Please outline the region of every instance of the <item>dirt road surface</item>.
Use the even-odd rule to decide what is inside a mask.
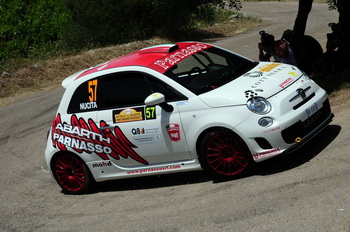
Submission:
[[[252,175],[238,180],[223,182],[215,182],[203,172],[195,172],[106,182],[100,185],[96,193],[78,196],[64,195],[49,174],[44,159],[46,133],[55,114],[63,89],[56,89],[30,96],[0,109],[0,162],[1,166],[0,171],[0,231],[158,231],[255,231],[259,232],[264,231],[326,231],[350,231],[350,163],[349,130],[350,104],[346,97],[350,92],[344,92],[332,98],[331,103],[336,116],[331,124],[309,144],[293,154],[266,161],[258,166]],[[264,18],[269,23],[263,29],[275,34],[281,33],[284,29],[292,27],[297,9],[297,3],[244,3],[242,11]],[[217,44],[256,60],[258,39],[257,30],[218,42]],[[336,12],[329,12],[326,5],[314,4],[313,10],[310,16],[307,32],[319,39],[329,30],[327,24],[336,20]]]

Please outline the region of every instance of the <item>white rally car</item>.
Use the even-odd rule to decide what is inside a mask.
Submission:
[[[326,92],[321,88],[304,73],[294,66],[278,63],[255,62],[234,53],[212,45],[196,42],[181,42],[150,47],[124,56],[73,75],[64,80],[61,85],[66,89],[51,127],[45,153],[47,164],[56,180],[65,193],[78,194],[87,192],[93,183],[115,179],[204,169],[216,175],[226,177],[236,177],[244,175],[254,163],[294,150],[299,147],[328,125],[333,117]]]

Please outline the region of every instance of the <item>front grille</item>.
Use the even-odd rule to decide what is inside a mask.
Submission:
[[[323,103],[323,107],[310,117],[306,120],[304,122],[300,121],[289,127],[281,132],[282,136],[282,137],[286,143],[291,144],[295,142],[296,138],[302,138],[307,135],[312,131],[319,125],[324,121],[325,121],[330,114],[331,112],[329,101],[328,99]]]
[[[313,98],[316,94],[313,92],[313,93],[298,104],[293,107],[294,111],[295,110],[299,108]]]

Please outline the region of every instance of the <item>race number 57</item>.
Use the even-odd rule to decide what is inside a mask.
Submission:
[[[90,80],[92,81],[88,81],[88,85],[89,101],[92,102],[96,102],[97,100],[97,87],[98,81],[96,80]]]
[[[156,117],[156,107],[154,106],[150,107],[146,107],[145,111],[146,119],[146,120],[151,119],[155,119]]]

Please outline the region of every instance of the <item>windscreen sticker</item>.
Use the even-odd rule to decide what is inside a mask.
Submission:
[[[138,155],[133,149],[138,147],[129,141],[117,125],[114,129],[107,129],[101,130],[91,118],[86,121],[82,118],[78,118],[76,115],[72,115],[69,123],[65,122],[62,122],[60,113],[58,114],[52,124],[52,128],[51,137],[53,146],[63,151],[66,151],[68,147],[79,153],[85,152],[90,154],[94,153],[101,157],[104,160],[109,160],[109,155],[119,161],[120,157],[127,158],[129,157],[143,164],[148,164],[148,162]],[[102,120],[100,122],[100,127],[108,127],[108,124]]]
[[[155,61],[153,65],[150,66],[154,66],[162,68],[164,71],[175,65],[187,57],[193,54],[203,50],[209,47],[209,45],[201,44],[198,43],[187,47],[175,52],[175,53],[167,55],[166,57]]]

